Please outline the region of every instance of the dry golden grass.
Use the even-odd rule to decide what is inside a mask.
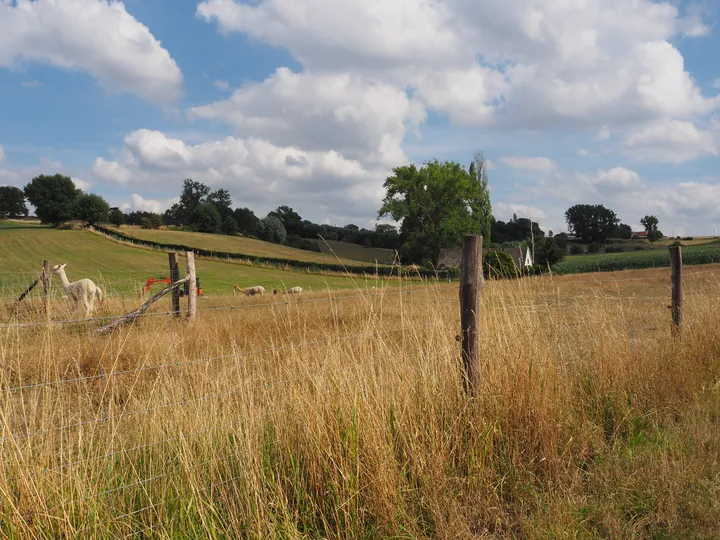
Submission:
[[[430,285],[413,289],[333,294],[355,298],[304,295],[296,298],[214,299],[217,307],[240,303],[243,309],[203,311],[192,325],[162,316],[146,317],[112,335],[94,338],[87,332],[94,323],[0,329],[3,374],[0,479],[0,536],[15,538],[288,538],[677,537],[718,537],[720,531],[720,443],[718,439],[720,342],[716,337],[720,285],[711,273],[688,276],[684,334],[680,340],[671,337],[666,292],[659,288],[641,298],[622,287],[656,276],[634,273],[613,287],[563,278],[489,283],[483,292],[481,384],[476,399],[463,393],[459,358],[457,285]],[[122,312],[121,300],[110,300],[105,311]]]

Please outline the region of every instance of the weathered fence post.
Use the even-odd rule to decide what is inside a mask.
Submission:
[[[479,380],[480,357],[479,350],[479,321],[481,304],[480,295],[483,284],[482,263],[482,251],[483,237],[478,235],[465,235],[463,239],[460,284],[461,327],[462,355],[465,373],[465,390],[473,394],[476,390]]]
[[[49,289],[51,276],[51,269],[49,260],[43,260],[43,272],[42,277],[43,291],[43,295],[42,306],[46,321],[49,322],[50,318],[49,301],[48,297],[49,293]]]
[[[682,248],[679,246],[670,246],[669,250],[671,266],[672,294],[672,303],[671,307],[672,311],[673,327],[674,332],[679,335],[682,329],[683,309],[682,271]]]
[[[186,252],[186,256],[188,295],[188,313],[187,317],[189,321],[195,319],[197,308],[197,286],[194,253],[191,251]]]
[[[180,280],[180,275],[178,257],[177,252],[169,252],[168,255],[170,274],[170,282],[174,283]],[[174,288],[171,293],[172,303],[172,312],[176,317],[180,317],[180,293],[179,288]]]

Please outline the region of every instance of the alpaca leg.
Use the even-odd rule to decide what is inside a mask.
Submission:
[[[83,302],[85,309],[85,317],[88,318],[90,317],[91,312],[91,308],[90,303],[86,297],[85,299],[84,297]]]

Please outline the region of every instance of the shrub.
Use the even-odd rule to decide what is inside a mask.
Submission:
[[[81,194],[75,199],[73,211],[75,218],[82,220],[91,225],[103,222],[107,222],[110,209],[109,205],[100,195],[94,194]]]
[[[634,246],[634,250],[637,251],[643,251],[645,248],[642,246]]]
[[[693,241],[694,239],[694,237],[686,237],[682,239],[685,241]]]
[[[257,237],[265,241],[279,244],[283,244],[287,238],[287,232],[281,220],[273,215],[269,215],[257,222],[256,229],[256,233]]]
[[[519,272],[511,256],[505,251],[491,249],[484,253],[483,269],[485,277],[494,279],[513,278],[518,276]]]
[[[590,244],[587,249],[588,253],[598,253],[601,251],[602,245],[601,243],[596,242],[591,244]]]
[[[578,255],[583,254],[585,253],[585,249],[582,245],[576,244],[574,244],[570,246],[570,253],[573,255]]]
[[[141,227],[145,229],[159,229],[162,224],[162,219],[160,215],[156,214],[151,214],[144,216],[141,220]]]
[[[608,246],[604,249],[606,253],[620,253],[625,252],[623,248],[619,246]]]
[[[306,239],[296,235],[288,235],[285,244],[290,247],[316,252],[322,252],[318,244],[312,240]]]

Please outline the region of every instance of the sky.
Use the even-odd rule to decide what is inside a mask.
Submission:
[[[710,235],[720,228],[720,43],[720,2],[667,0],[251,0],[0,0],[0,185],[23,186],[36,175],[61,173],[72,177],[83,191],[98,193],[123,210],[163,211],[177,199],[185,177],[229,190],[237,206],[249,206],[260,216],[281,205],[291,206],[305,218],[324,223],[374,226],[383,195],[382,185],[393,167],[435,159],[469,164],[476,150],[487,157],[494,217],[528,217],[554,233],[566,230],[564,211],[574,203],[605,204],[636,230],[643,215],[655,214],[665,235]]]

